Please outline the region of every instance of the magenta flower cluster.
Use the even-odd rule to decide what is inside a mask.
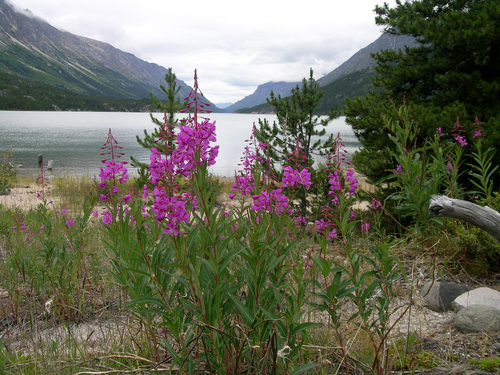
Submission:
[[[210,142],[216,142],[215,129],[215,121],[210,123],[209,119],[205,119],[202,123],[194,123],[192,127],[191,124],[181,125],[177,137],[177,143],[178,147],[173,152],[172,157],[173,161],[177,166],[177,174],[181,174],[187,177],[192,170],[196,169],[198,165],[202,165],[205,161],[209,166],[215,164],[215,160],[218,155],[219,150],[219,146],[211,147]]]
[[[99,177],[101,178],[101,182],[99,184],[100,189],[105,187],[105,181],[113,181],[116,179],[121,183],[126,183],[129,177],[127,169],[124,165],[127,163],[125,162],[116,163],[113,159],[108,161],[104,161],[105,165],[106,165],[106,169],[100,168],[100,172]]]
[[[153,206],[151,211],[156,217],[157,221],[165,224],[164,234],[179,236],[179,225],[183,222],[189,223],[190,210],[198,208],[196,197],[187,192],[179,194],[174,183],[175,176],[180,175],[189,178],[197,168],[205,163],[213,165],[218,154],[219,146],[212,147],[211,143],[216,141],[215,130],[215,122],[211,122],[207,119],[200,123],[190,119],[180,126],[175,142],[176,146],[173,151],[164,155],[154,148],[151,149],[149,169],[151,176],[151,182],[154,186],[153,193]],[[165,126],[165,132],[169,132],[170,127]]]
[[[284,166],[283,171],[282,187],[292,187],[296,185],[302,185],[308,188],[311,186],[311,180],[310,182],[311,174],[306,167],[300,171],[294,169],[290,166]]]
[[[341,177],[338,171],[335,171],[329,175],[329,179],[330,189],[329,193],[328,193],[330,197],[334,197],[335,202],[334,203],[338,201],[337,197],[338,195],[336,191],[342,192],[342,186]],[[358,186],[357,178],[354,175],[354,170],[347,170],[346,172],[345,181],[347,182],[348,192],[350,194],[355,194],[356,189]]]
[[[466,146],[467,144],[465,137],[458,135],[457,135],[455,139],[459,144],[462,148]]]
[[[274,211],[278,215],[282,215],[288,207],[288,197],[282,194],[282,189],[281,188],[270,191],[270,193],[264,189],[260,194],[252,196],[253,200],[253,205],[250,209],[257,211],[271,212]]]

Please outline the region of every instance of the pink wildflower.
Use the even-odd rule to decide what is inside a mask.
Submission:
[[[311,185],[310,176],[311,178],[311,173],[308,172],[308,168],[304,168],[300,173],[299,171],[294,169],[290,166],[286,166],[283,168],[284,174],[283,172],[282,187],[292,187],[295,185],[302,185],[306,187],[310,187]]]
[[[328,226],[324,219],[320,219],[322,220],[317,220],[315,221],[316,225],[316,230],[320,232],[326,230]]]
[[[401,165],[398,165],[394,171],[394,173],[393,171],[394,175],[399,175],[403,170]]]
[[[332,229],[332,231],[330,231],[327,237],[327,240],[331,241],[332,240],[337,237],[336,229]]]
[[[106,225],[110,225],[112,222],[113,218],[112,214],[109,210],[105,210],[102,215],[103,217],[103,223]]]
[[[467,144],[465,137],[458,135],[457,135],[455,139],[459,144],[462,148],[466,146]]]
[[[364,233],[368,233],[370,226],[371,225],[367,222],[363,222],[361,225],[361,229]]]

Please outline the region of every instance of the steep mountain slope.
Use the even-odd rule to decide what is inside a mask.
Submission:
[[[272,90],[276,96],[280,95],[283,97],[289,96],[291,90],[297,86],[300,82],[269,82],[258,86],[254,93],[246,97],[230,106],[224,109],[226,112],[231,113],[243,108],[250,108],[266,102],[266,100],[269,96]]]
[[[72,91],[79,94],[94,96],[109,96],[121,98],[140,98],[149,97],[149,93],[163,97],[158,85],[165,83],[164,79],[167,69],[156,64],[146,62],[129,53],[123,52],[108,44],[62,31],[55,28],[43,20],[34,16],[28,11],[18,11],[4,0],[0,0],[0,72],[15,74],[22,77]],[[190,89],[184,82],[178,81],[181,88],[180,96],[187,96]]]
[[[366,70],[369,67],[371,71],[375,65],[375,61],[372,59],[370,54],[378,52],[382,50],[393,50],[404,49],[405,46],[412,47],[416,44],[413,37],[405,36],[396,36],[384,33],[372,43],[358,51],[350,58],[334,70],[318,80],[319,86],[324,86],[342,77],[358,71]]]

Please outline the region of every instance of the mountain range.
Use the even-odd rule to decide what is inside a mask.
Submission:
[[[159,87],[164,81],[167,69],[156,64],[143,61],[130,53],[124,52],[106,43],[68,33],[57,29],[28,11],[15,9],[5,0],[0,0],[0,109],[26,109],[26,107],[1,107],[5,103],[15,103],[28,98],[35,103],[27,109],[40,107],[41,101],[50,102],[62,98],[71,103],[62,108],[78,110],[78,103],[84,103],[83,98],[106,98],[129,99],[126,105],[114,102],[112,109],[108,102],[90,106],[96,110],[118,110],[144,98],[149,98],[150,93],[159,98],[164,98],[164,94]],[[332,105],[341,107],[345,97],[362,96],[371,86],[370,77],[373,73],[374,63],[369,54],[387,48],[396,49],[412,43],[411,39],[384,34],[373,43],[359,51],[335,70],[318,80],[325,93],[319,112],[327,112]],[[265,105],[271,91],[283,97],[290,95],[290,90],[301,82],[269,82],[258,86],[254,93],[223,109],[211,106],[217,112],[271,112]],[[191,88],[182,81],[178,79],[179,97],[187,97]],[[38,95],[27,93],[31,87]],[[83,109],[90,110],[88,102]],[[53,103],[50,109],[59,108]]]
[[[375,61],[372,59],[371,54],[386,49],[395,50],[402,49],[406,46],[411,47],[416,44],[414,38],[406,36],[395,36],[387,34],[382,34],[379,38],[364,48],[360,50],[333,71],[317,80],[318,83],[325,93],[318,106],[318,112],[325,113],[333,106],[339,109],[343,106],[346,97],[351,98],[364,95],[368,90],[373,89],[370,78],[374,73]],[[272,90],[277,97],[278,94],[284,97],[289,95],[291,89],[302,83],[300,82],[291,83],[277,82],[270,82],[259,86],[254,93],[235,103],[226,109],[242,113],[269,113],[273,110],[268,107],[266,99]]]

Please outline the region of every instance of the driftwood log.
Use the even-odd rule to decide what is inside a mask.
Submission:
[[[444,196],[433,195],[432,194],[429,207],[431,217],[447,217],[459,219],[467,222],[487,232],[498,241],[500,242],[500,213],[487,206],[483,207],[473,203],[463,200],[454,199]]]

